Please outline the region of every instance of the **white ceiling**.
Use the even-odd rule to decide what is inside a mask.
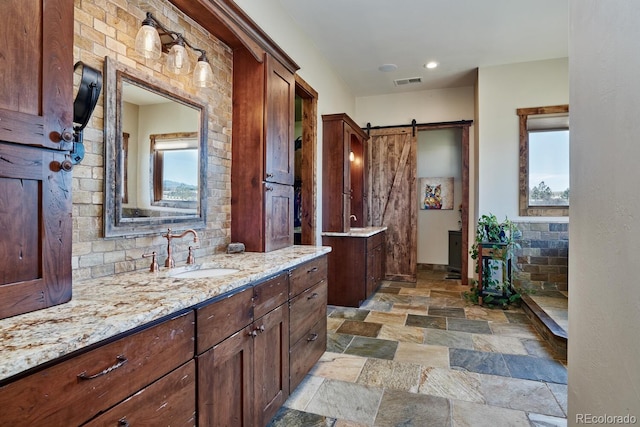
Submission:
[[[568,57],[568,0],[278,0],[351,89],[355,97],[431,89],[471,86],[475,81],[475,70],[479,67],[564,57]],[[395,87],[394,79],[421,77],[422,83]],[[380,72],[377,67],[388,63],[396,64],[399,68],[392,72]],[[437,61],[441,65],[433,70],[427,70],[422,66],[429,61]]]

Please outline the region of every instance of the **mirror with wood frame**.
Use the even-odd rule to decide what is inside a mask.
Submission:
[[[105,61],[105,156],[104,227],[105,237],[150,234],[164,231],[168,228],[201,228],[205,225],[206,195],[207,109],[201,102],[182,90],[107,57]]]

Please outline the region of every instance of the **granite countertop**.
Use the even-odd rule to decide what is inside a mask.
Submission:
[[[319,246],[294,246],[266,253],[221,254],[212,256],[202,263],[202,267],[238,268],[238,272],[219,277],[183,279],[170,276],[177,271],[163,268],[154,273],[144,270],[74,283],[72,300],[60,305],[0,320],[0,380],[4,380],[19,373],[132,329],[269,276],[296,265],[330,252],[332,248]]]
[[[344,237],[356,237],[365,238],[370,237],[376,234],[387,230],[387,226],[381,226],[377,227],[371,226],[372,227],[355,228],[351,228],[349,232],[323,232],[322,234],[323,236]]]

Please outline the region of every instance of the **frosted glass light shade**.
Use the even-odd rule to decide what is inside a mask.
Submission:
[[[212,87],[214,84],[213,76],[213,72],[211,67],[208,61],[204,60],[198,60],[194,70],[193,77],[193,83],[195,87]]]
[[[190,69],[190,62],[187,51],[183,45],[179,44],[174,44],[171,48],[168,54],[166,66],[167,70],[177,75],[183,75],[189,73]]]
[[[142,25],[136,36],[135,43],[135,50],[145,58],[152,59],[158,59],[161,57],[162,47],[160,37],[155,27],[148,25]]]

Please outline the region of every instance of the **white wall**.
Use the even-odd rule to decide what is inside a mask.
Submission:
[[[501,219],[507,216],[512,219],[519,219],[519,128],[516,108],[522,108],[555,105],[569,103],[568,58],[530,62],[480,68],[478,72],[478,174],[478,209],[479,215],[491,212]],[[567,221],[567,218],[556,218],[544,217],[545,221]],[[537,217],[525,217],[529,221],[535,221]]]
[[[417,262],[423,264],[448,265],[449,230],[459,230],[460,213],[458,208],[462,200],[461,165],[461,131],[457,129],[441,129],[418,132],[417,153],[417,178],[426,177],[454,177],[453,210],[428,210],[418,209],[417,215],[418,229]],[[418,185],[418,202],[424,197],[424,189]]]
[[[640,199],[638,195],[640,147],[640,96],[640,51],[637,44],[640,39],[640,2],[620,0],[570,0],[570,34],[571,182],[569,285],[570,292],[568,357],[569,385],[569,424],[577,426],[576,415],[588,413],[596,415],[635,415],[640,421],[640,335],[637,330],[640,320],[640,297],[637,268],[640,251]]]
[[[297,74],[318,93],[318,115],[317,130],[318,144],[316,169],[317,173],[317,229],[316,241],[321,243],[322,201],[322,114],[346,113],[353,118],[355,111],[354,96],[344,82],[340,79],[314,45],[295,23],[291,19],[278,0],[236,0],[236,3],[301,67]]]

